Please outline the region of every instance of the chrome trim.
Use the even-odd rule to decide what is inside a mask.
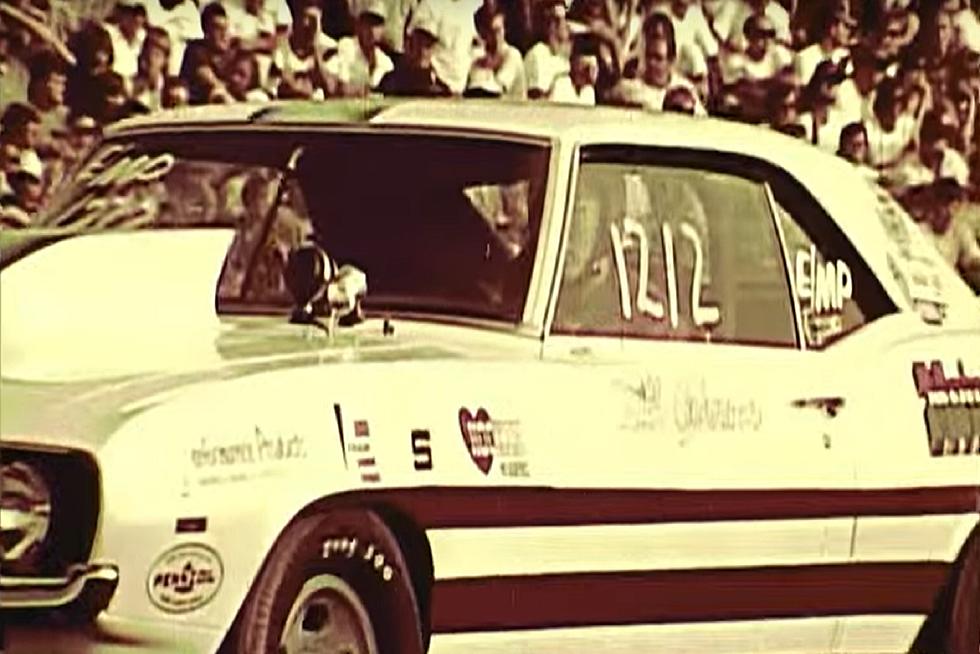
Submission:
[[[101,586],[113,593],[119,580],[118,567],[108,563],[91,563],[71,566],[64,577],[18,577],[7,575],[0,576],[0,609],[49,608],[63,606],[74,601],[89,587]]]

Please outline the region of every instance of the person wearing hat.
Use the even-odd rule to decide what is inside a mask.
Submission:
[[[506,40],[506,18],[501,7],[494,2],[485,3],[474,13],[474,23],[483,47],[482,53],[474,59],[468,78],[467,89],[475,89],[494,90],[486,80],[494,79],[494,86],[500,89],[499,95],[511,99],[522,100],[527,98],[526,78],[522,56],[519,50]]]
[[[337,53],[327,61],[326,71],[339,82],[340,94],[347,96],[364,95],[376,89],[386,75],[394,69],[393,62],[381,47],[387,15],[387,6],[384,0],[364,0],[355,22],[353,36],[343,37],[337,42]]]
[[[120,74],[126,82],[128,88],[138,71],[138,61],[146,34],[147,14],[143,0],[117,0],[111,21],[105,22],[105,28],[111,39],[113,50],[113,70]]]
[[[387,96],[444,97],[452,95],[450,89],[437,75],[433,67],[433,52],[439,40],[437,26],[424,13],[410,24],[407,35],[405,52],[391,72],[386,74],[379,85],[379,91]]]
[[[857,24],[850,14],[846,1],[840,1],[829,11],[822,15],[822,22],[819,39],[799,51],[796,55],[794,65],[795,72],[800,83],[804,85],[808,84],[819,63],[823,61],[831,61],[836,64],[840,64],[848,55],[852,37],[852,32]]]
[[[43,196],[43,172],[40,161],[36,157],[31,157],[28,152],[22,152],[18,162],[6,176],[11,191],[0,198],[0,226],[7,228],[22,228],[30,225],[33,217],[41,207]]]

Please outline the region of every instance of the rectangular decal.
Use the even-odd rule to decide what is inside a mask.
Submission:
[[[962,455],[980,455],[980,377],[966,375],[961,360],[958,364],[958,375],[948,377],[941,361],[932,361],[931,363],[915,362],[912,368],[917,394],[925,400],[924,418],[928,435],[931,456]]]

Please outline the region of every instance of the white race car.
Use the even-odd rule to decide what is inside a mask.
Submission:
[[[902,652],[976,654],[980,646],[980,304],[898,206],[846,163],[786,136],[714,119],[502,102],[363,100],[196,109],[128,121],[113,129],[41,221],[45,232],[5,233],[1,287],[3,609],[65,606],[97,616],[99,630],[148,636],[176,651],[385,654],[431,652]]]

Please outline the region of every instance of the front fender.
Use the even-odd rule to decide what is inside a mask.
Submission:
[[[289,384],[290,393],[272,392],[268,375],[201,386],[137,413],[115,432],[98,456],[103,476],[103,515],[94,558],[115,563],[120,571],[118,588],[106,612],[110,619],[181,626],[213,633],[215,650],[235,617],[253,581],[281,530],[303,507],[324,496],[357,488],[361,479],[356,469],[348,470],[332,413],[324,410],[323,394],[294,390],[303,386]],[[188,562],[205,576],[198,579],[180,578]]]

